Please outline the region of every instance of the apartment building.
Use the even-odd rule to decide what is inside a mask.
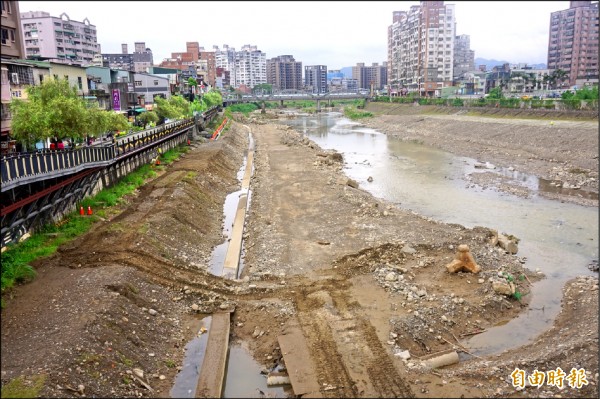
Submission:
[[[102,66],[114,69],[120,69],[142,73],[146,72],[149,67],[153,66],[153,55],[151,49],[146,47],[145,42],[134,42],[134,52],[130,54],[128,51],[128,44],[121,44],[121,53],[102,53]],[[94,58],[93,58],[90,64],[94,64]]]
[[[465,73],[475,71],[475,56],[474,51],[470,49],[470,35],[457,35],[455,39],[454,53],[454,57],[453,80],[455,81],[465,77]]]
[[[327,67],[324,65],[314,65],[312,66],[306,66],[304,74],[304,88],[309,91],[313,93],[328,93],[327,76]]]
[[[241,85],[245,85],[251,88],[257,85],[267,83],[266,74],[266,54],[261,51],[255,45],[244,45],[241,50],[235,53],[235,88]]]
[[[550,19],[548,53],[547,64],[548,69],[555,70],[559,69],[566,72],[568,79],[564,83],[570,86],[598,83],[599,70],[598,59],[599,35],[599,15],[598,2],[586,1],[571,1],[568,9],[551,13]]]
[[[212,87],[216,87],[217,67],[216,69],[215,52],[213,51],[208,51],[201,47],[199,49],[199,61],[202,62],[202,67],[205,68],[204,73],[205,73],[204,78],[205,82]]]
[[[411,6],[408,12],[404,11],[394,11],[393,16],[393,23],[388,28],[388,78],[393,90],[405,88],[413,92],[417,92],[424,96],[440,96],[442,87],[452,86],[454,62],[455,28],[456,27],[455,8],[452,4],[444,5],[444,1],[421,1],[420,6]]]
[[[24,55],[22,37],[22,29],[20,20],[19,5],[18,1],[9,1],[1,0],[1,50],[2,58],[9,59],[23,59]]]
[[[49,12],[37,11],[20,12],[21,26],[23,38],[24,57],[30,59],[41,59],[64,64],[86,66],[92,63],[94,55],[101,52],[97,39],[96,27],[90,23],[89,19],[85,18],[82,22],[71,20],[67,14],[63,13],[58,17],[50,16]]]
[[[379,90],[383,88],[387,85],[387,62],[384,62],[381,66],[377,63],[373,63],[372,66],[367,66],[363,63],[357,63],[357,65],[352,67],[352,78],[358,82],[358,88],[368,90]]]
[[[267,83],[273,85],[273,88],[279,90],[302,90],[302,62],[295,61],[294,57],[291,55],[282,55],[277,57],[267,60]]]
[[[230,78],[230,86],[235,87],[235,48],[230,48],[226,43],[221,50],[217,45],[213,45],[213,49],[215,56],[215,64],[217,69],[221,69],[229,72]]]

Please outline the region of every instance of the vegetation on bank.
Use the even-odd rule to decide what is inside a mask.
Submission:
[[[163,123],[165,119],[177,120],[191,117],[196,113],[201,113],[214,106],[219,106],[223,104],[221,92],[212,90],[190,101],[182,96],[174,95],[167,100],[158,95],[154,97],[154,109],[140,113],[134,122],[130,122],[123,114],[102,109],[95,103],[89,102],[77,94],[76,86],[70,87],[67,79],[47,79],[37,86],[26,86],[27,99],[13,98],[10,104],[12,122],[10,136],[21,144],[24,150],[35,150],[35,143],[49,139],[62,141],[69,138],[74,143],[82,143],[87,137],[99,137],[112,131],[116,136],[127,134],[125,132],[144,130],[148,125],[152,126]]]
[[[474,98],[438,98],[420,97],[412,93],[404,97],[377,96],[371,101],[378,102],[383,102],[399,104],[412,104],[457,107],[478,107],[524,109],[547,109],[570,110],[598,110],[598,103],[599,97],[598,86],[586,87],[573,91],[566,91],[562,94],[560,99],[549,99],[533,98],[529,96],[517,97],[506,97],[499,88],[492,89],[486,97]]]
[[[6,249],[1,255],[1,292],[3,297],[16,284],[28,282],[34,279],[36,275],[36,271],[30,264],[34,261],[54,254],[60,245],[70,241],[87,232],[96,221],[107,218],[117,211],[113,208],[120,203],[126,195],[131,193],[157,175],[157,171],[172,163],[188,150],[187,146],[182,145],[168,151],[161,155],[161,165],[143,165],[135,171],[125,176],[116,184],[99,192],[95,196],[83,199],[79,205],[86,211],[90,206],[94,214],[90,216],[81,216],[78,209],[66,215],[59,222],[47,224],[27,239],[15,244],[9,244]],[[4,309],[4,297],[0,306]]]

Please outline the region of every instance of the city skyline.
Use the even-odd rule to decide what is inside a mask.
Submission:
[[[392,23],[392,11],[408,11],[412,5],[419,5],[419,1],[397,2],[382,1],[368,2],[173,2],[166,3],[173,10],[181,11],[175,20],[164,18],[174,12],[165,13],[165,3],[114,2],[107,1],[73,2],[19,1],[20,11],[45,11],[56,17],[65,12],[71,20],[80,21],[88,17],[91,24],[96,26],[98,39],[103,53],[121,53],[121,43],[127,43],[131,53],[134,42],[144,42],[153,52],[154,64],[158,64],[173,53],[185,51],[185,42],[197,42],[209,52],[215,44],[221,48],[226,44],[238,50],[246,44],[254,45],[270,59],[282,55],[292,55],[304,65],[326,65],[329,70],[352,66],[361,62],[370,65],[387,61],[387,29]],[[542,2],[512,2],[508,1],[484,2],[448,1],[444,4],[455,4],[456,22],[456,35],[469,34],[476,58],[504,60],[509,63],[547,64],[548,31],[551,12],[567,9],[570,1]],[[146,19],[140,21],[142,14]]]

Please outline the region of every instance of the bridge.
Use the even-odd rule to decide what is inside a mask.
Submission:
[[[321,110],[321,101],[327,101],[329,105],[336,100],[349,100],[362,99],[369,101],[372,97],[369,93],[363,92],[340,92],[314,93],[291,91],[293,92],[267,93],[261,93],[225,96],[223,99],[224,107],[232,104],[253,102],[258,103],[277,101],[283,106],[284,101],[316,101],[317,105],[317,110]]]

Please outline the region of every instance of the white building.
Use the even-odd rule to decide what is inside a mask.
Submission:
[[[245,85],[251,88],[259,84],[263,84],[267,83],[267,79],[266,54],[256,48],[258,46],[244,45],[240,51],[236,51],[225,44],[222,50],[217,46],[213,46],[215,53],[215,67],[224,69],[230,72],[230,85],[236,88],[241,85]]]
[[[402,88],[428,96],[440,96],[442,87],[452,86],[454,59],[455,27],[455,5],[444,5],[444,1],[422,1],[420,6],[411,6],[409,12],[397,11],[393,12],[393,24],[388,27],[388,81],[394,90]]]

